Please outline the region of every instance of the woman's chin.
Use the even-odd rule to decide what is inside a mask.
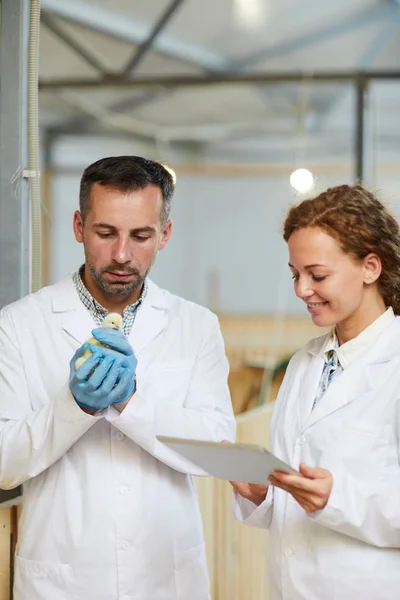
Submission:
[[[311,315],[312,323],[318,327],[324,328],[333,327],[336,325],[336,321],[331,317],[333,316],[329,317],[328,315],[319,314],[317,315]]]

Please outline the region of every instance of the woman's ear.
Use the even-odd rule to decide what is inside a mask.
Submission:
[[[382,265],[381,260],[377,254],[373,253],[369,253],[365,258],[363,262],[364,264],[364,284],[370,284],[375,283],[378,279],[382,271]]]

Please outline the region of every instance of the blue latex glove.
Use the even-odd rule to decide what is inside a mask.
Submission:
[[[102,352],[106,349],[85,343],[75,354],[70,362],[70,372],[69,385],[72,395],[79,406],[91,410],[102,410],[113,404],[122,402],[128,398],[133,391],[132,386],[132,371],[124,366],[124,356],[114,353],[106,355]],[[88,347],[94,352],[76,371],[75,366],[76,359],[82,355]]]
[[[128,398],[134,392],[136,382],[135,378],[137,362],[133,349],[125,335],[121,331],[109,328],[100,328],[93,329],[92,334],[100,343],[105,344],[108,348],[101,347],[101,350],[105,356],[117,356],[120,361],[120,365],[125,369],[131,373],[131,387],[126,392],[125,398],[121,402]],[[92,351],[97,347],[91,346]]]

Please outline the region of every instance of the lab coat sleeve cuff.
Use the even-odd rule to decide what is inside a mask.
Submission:
[[[121,413],[116,408],[111,405],[104,414],[105,418],[122,432],[140,445],[146,448],[149,439],[153,440],[154,436],[153,434],[154,408],[151,402],[146,402],[140,392],[136,391]]]
[[[241,497],[234,489],[232,501],[232,507],[234,516],[236,520],[246,525],[261,528],[268,528],[271,520],[271,512],[273,505],[273,486],[269,486],[265,500],[258,506],[249,500]]]
[[[89,424],[94,421],[102,417],[105,411],[99,411],[94,415],[89,414],[82,410],[75,401],[73,396],[70,391],[68,385],[66,385],[63,391],[60,395],[60,400],[58,404],[58,408],[60,412],[60,418],[71,423],[75,422],[84,424],[85,423]]]

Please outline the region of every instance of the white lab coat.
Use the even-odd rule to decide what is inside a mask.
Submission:
[[[193,480],[187,473],[198,474],[195,469],[155,439],[156,434],[220,441],[234,438],[234,421],[227,384],[228,367],[217,319],[210,311],[173,295],[149,282],[148,294],[139,310],[129,339],[137,357],[137,392],[121,415],[111,407],[98,417],[85,414],[75,403],[68,389],[69,362],[77,348],[89,337],[95,325],[89,313],[80,301],[72,281],[68,279],[2,309],[0,324],[0,488],[8,489],[24,483],[24,497],[16,560],[14,600],[209,600],[209,587],[201,522]]]
[[[333,475],[334,481],[331,495],[325,509],[308,515],[290,495],[278,488],[270,487],[265,501],[259,507],[236,495],[234,499],[234,512],[238,519],[252,526],[269,528],[269,566],[270,600],[397,600],[400,596],[400,468],[399,464],[400,432],[400,319],[396,318],[382,333],[373,347],[335,378],[313,412],[312,407],[323,366],[323,351],[326,335],[315,339],[293,357],[280,390],[271,423],[271,451],[297,469],[301,461],[310,466],[327,468]]]

